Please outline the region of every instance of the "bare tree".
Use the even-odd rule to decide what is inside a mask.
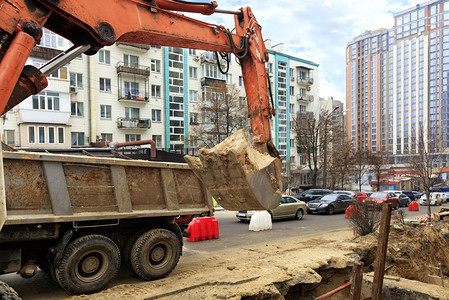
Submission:
[[[331,178],[331,189],[333,190],[339,187],[343,190],[345,185],[349,182],[352,171],[352,151],[350,143],[344,141],[344,135],[341,142],[333,144],[330,157],[328,169],[329,174]]]
[[[191,138],[196,140],[200,146],[211,147],[218,144],[241,128],[249,129],[248,113],[246,101],[239,97],[239,89],[234,85],[227,85],[223,82],[217,81],[210,86],[205,88],[196,106],[197,115],[191,113],[190,125],[197,125],[192,127]]]
[[[376,191],[380,191],[380,178],[382,173],[382,169],[384,168],[388,161],[386,155],[385,157],[385,153],[381,151],[382,152],[372,153],[370,157],[369,162],[371,166],[371,170],[372,170],[376,179]]]
[[[369,151],[363,150],[358,150],[353,156],[353,161],[355,174],[358,182],[358,186],[359,186],[358,190],[361,191],[362,181],[364,176],[367,172],[369,169],[369,165],[371,154]]]
[[[427,221],[430,222],[431,220],[430,195],[430,191],[439,178],[436,169],[438,162],[438,144],[439,140],[435,134],[432,135],[430,130],[425,130],[421,124],[419,130],[418,137],[412,135],[412,145],[416,145],[417,149],[415,154],[408,155],[408,163],[411,170],[417,175],[426,195],[427,203]]]
[[[296,135],[296,144],[299,149],[300,154],[304,156],[310,171],[310,177],[312,185],[315,188],[317,185],[317,180],[319,169],[319,160],[320,138],[320,130],[319,121],[315,119],[313,112],[298,112],[295,120],[294,121],[294,131]]]

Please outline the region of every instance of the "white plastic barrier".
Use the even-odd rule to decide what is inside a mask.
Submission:
[[[251,218],[249,226],[249,230],[252,231],[259,231],[272,229],[272,225],[271,216],[267,211],[257,211]]]

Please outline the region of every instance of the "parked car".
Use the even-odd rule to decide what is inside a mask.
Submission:
[[[303,201],[307,203],[308,202],[319,198],[324,195],[333,193],[331,192],[333,191],[326,189],[310,189],[305,191],[300,194],[296,195],[291,195],[294,197],[299,200]]]
[[[376,206],[380,206],[385,203],[391,203],[394,209],[398,209],[399,207],[399,197],[393,192],[374,192],[371,196],[365,199],[365,202],[370,203],[371,203]]]
[[[345,194],[329,194],[323,196],[319,199],[311,201],[307,203],[307,214],[318,213],[327,213],[331,215],[337,212],[343,211],[344,212],[349,205],[353,204],[357,201],[350,196]]]
[[[368,197],[366,193],[364,192],[355,192],[358,201],[362,201]]]
[[[430,195],[430,205],[441,205],[443,201],[443,199],[441,193],[437,192],[431,192]],[[423,194],[419,200],[418,203],[421,205],[427,205],[427,195],[425,194]]]
[[[399,198],[400,202],[400,206],[404,206],[406,207],[413,201],[415,201],[415,197],[412,192],[413,191],[402,191],[395,190],[391,191],[386,191],[388,192],[392,192],[396,194]],[[403,195],[405,196],[400,196]]]
[[[415,198],[415,202],[416,201],[421,197],[421,194],[420,193],[416,191],[412,191],[413,194]]]
[[[399,206],[402,207],[408,207],[412,201],[411,200],[406,194],[402,193],[401,194],[400,193],[398,197],[399,199]]]
[[[292,196],[284,195],[281,200],[280,205],[274,209],[268,210],[273,220],[277,219],[292,218],[299,220],[303,219],[303,216],[306,211],[306,203],[297,199]],[[250,221],[251,217],[258,211],[256,210],[251,210],[247,211],[236,211],[236,217],[241,221]]]
[[[343,194],[347,195],[351,197],[355,200],[359,199],[357,198],[357,194],[355,192],[351,191],[339,190],[335,190],[334,193],[339,194]]]
[[[366,192],[364,193],[368,196],[366,197],[372,196],[370,195],[374,192]]]

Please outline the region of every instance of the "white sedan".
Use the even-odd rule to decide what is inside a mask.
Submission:
[[[433,192],[431,193],[430,194],[430,205],[441,205],[443,202],[443,195],[442,197],[441,193],[436,192]],[[419,204],[422,205],[427,205],[427,197],[425,193],[418,201]]]

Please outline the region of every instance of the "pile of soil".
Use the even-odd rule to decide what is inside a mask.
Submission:
[[[438,222],[434,227],[420,226],[414,227],[397,223],[392,224],[389,235],[387,255],[385,269],[385,274],[423,282],[427,282],[425,265],[438,267],[441,262],[444,279],[448,281],[449,269],[449,222]],[[377,240],[378,234],[374,233],[366,236],[356,238],[355,242],[357,245],[355,252],[359,254],[365,265],[365,272],[373,271],[378,241]],[[430,281],[441,285],[441,280],[437,281]],[[438,275],[437,271],[430,274]]]

